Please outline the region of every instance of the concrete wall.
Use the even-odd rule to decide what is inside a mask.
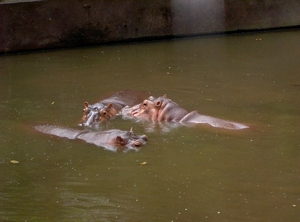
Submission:
[[[242,30],[254,30],[300,26],[300,0],[294,0],[177,0],[55,0],[50,1],[35,1],[15,3],[0,3],[0,53],[5,53],[44,49],[78,46],[102,44],[127,41],[133,41],[186,36],[191,36],[231,32]]]

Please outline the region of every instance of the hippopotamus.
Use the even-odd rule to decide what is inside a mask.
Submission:
[[[132,128],[128,131],[119,130],[115,129],[105,131],[101,131],[97,132],[84,130],[73,129],[69,128],[52,125],[39,125],[34,128],[38,131],[47,134],[54,135],[60,137],[64,137],[70,139],[79,139],[84,141],[88,143],[95,144],[96,146],[100,146],[113,151],[122,150],[137,149],[146,143],[147,139],[148,140],[146,135],[138,135],[134,134]]]
[[[169,99],[165,95],[156,99],[152,96],[145,100],[140,104],[130,107],[125,107],[121,110],[121,114],[125,117],[141,119],[146,119],[154,121],[163,122],[176,122],[184,125],[199,124],[207,124],[213,127],[228,129],[233,130],[240,130],[245,129],[250,127],[243,124],[229,121],[220,119],[213,117],[202,115],[195,111],[190,112],[180,106],[176,103]]]
[[[83,115],[82,119],[82,123],[78,124],[81,126],[90,126],[96,123],[102,122],[111,118],[117,115],[122,108],[126,106],[132,106],[143,101],[145,97],[150,96],[145,92],[140,92],[127,89],[129,90],[124,90],[111,94],[101,101],[91,105],[86,101],[84,103]]]

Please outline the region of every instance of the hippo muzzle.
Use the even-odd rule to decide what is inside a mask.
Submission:
[[[87,115],[86,118],[85,122],[84,122],[81,124],[79,125],[84,126],[90,126],[96,123],[97,121],[98,123],[99,117],[99,110],[97,108],[93,108]]]
[[[143,146],[146,142],[147,140],[148,142],[148,137],[145,135],[141,135],[139,136],[134,134],[132,130],[132,128],[127,134],[125,137],[127,140],[126,142],[127,146],[132,147],[139,147]]]
[[[121,110],[121,114],[126,117],[132,118],[143,119],[156,120],[158,113],[159,110],[156,102],[155,104],[154,101],[153,97],[148,97],[150,98],[145,100],[140,104],[138,104],[132,107],[125,107]],[[158,104],[159,106],[162,104]]]
[[[132,107],[126,106],[125,107],[121,109],[120,114],[121,112],[121,115],[128,117],[133,117],[133,111],[134,113],[137,109],[138,111],[139,105],[136,105]]]

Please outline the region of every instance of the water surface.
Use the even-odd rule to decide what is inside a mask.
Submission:
[[[186,39],[147,43],[94,47],[6,56],[0,57],[0,113],[1,137],[0,162],[1,171],[0,198],[0,217],[2,221],[288,221],[299,221],[300,191],[299,127],[300,123],[299,107],[300,83],[299,75],[300,65],[300,31],[279,32]],[[47,136],[33,130],[33,126],[40,124],[52,124],[77,128],[82,114],[83,102],[95,103],[104,95],[128,88],[150,92],[156,97],[164,94],[188,110],[197,110],[203,114],[251,125],[251,130],[237,131],[219,130],[208,126],[164,128],[122,119],[118,117],[104,127],[128,130],[132,127],[137,134],[148,134],[149,142],[137,152],[116,153],[82,142]],[[16,159],[20,164],[9,163]],[[148,162],[143,167],[140,162]]]

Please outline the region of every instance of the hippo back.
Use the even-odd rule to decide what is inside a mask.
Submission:
[[[188,124],[207,124],[213,127],[226,129],[235,130],[239,130],[249,128],[249,127],[243,124],[226,120],[224,120],[217,118],[209,116],[199,114],[197,111],[193,111],[184,116],[179,122],[185,125]]]
[[[35,127],[36,130],[45,134],[54,135],[60,137],[64,137],[70,139],[79,139],[84,141],[88,143],[95,144],[96,146],[100,146],[113,151],[121,150],[136,149],[141,146],[145,144],[147,140],[147,136],[143,135],[138,135],[134,134],[133,130],[126,131],[115,129],[105,131],[95,132],[91,131],[74,129],[63,127],[52,125],[40,125]]]
[[[128,106],[132,106],[142,102],[145,98],[148,98],[149,94],[145,92],[135,91],[136,90],[126,89],[128,90],[123,90],[112,94],[106,98],[100,101],[102,103],[106,105],[111,104],[114,106],[117,111],[120,111],[123,107]]]

